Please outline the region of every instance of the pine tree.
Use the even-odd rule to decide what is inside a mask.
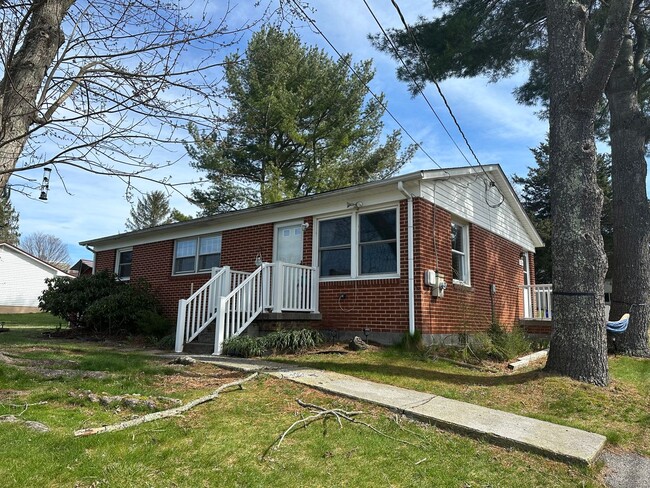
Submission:
[[[194,144],[187,147],[195,168],[206,172],[210,187],[193,190],[193,198],[206,215],[253,205],[269,203],[384,178],[395,174],[413,154],[411,146],[400,155],[400,132],[391,133],[382,144],[380,140],[385,101],[369,98],[366,86],[375,74],[369,60],[354,65],[358,77],[349,73],[350,55],[336,62],[322,50],[302,44],[297,36],[270,27],[253,34],[244,55],[234,54],[226,59],[226,98],[232,103],[221,132],[216,130],[211,134],[201,134],[193,127]]]
[[[19,214],[15,210],[9,199],[0,197],[0,242],[5,242],[18,247],[20,237],[19,228]]]
[[[172,216],[172,211],[169,205],[169,196],[159,190],[145,193],[130,210],[130,217],[126,222],[126,228],[131,231],[149,228],[169,223],[173,221]]]

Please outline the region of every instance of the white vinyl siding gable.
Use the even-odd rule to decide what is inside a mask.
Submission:
[[[38,297],[46,288],[45,279],[57,276],[67,276],[64,272],[55,270],[47,265],[5,246],[0,246],[0,306],[13,307],[38,307]]]
[[[487,178],[483,174],[464,176],[455,176],[447,180],[423,181],[421,187],[422,197],[463,220],[481,227],[514,243],[527,250],[534,251],[535,245],[513,208],[507,197],[502,197],[496,187],[490,187]],[[486,190],[486,180],[488,185]]]

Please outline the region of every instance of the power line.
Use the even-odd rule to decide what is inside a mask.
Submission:
[[[399,6],[395,0],[391,0],[391,2],[398,14],[402,23],[411,39],[418,54],[425,67],[431,76],[431,80],[434,84],[457,128],[472,155],[481,169],[489,180],[494,183],[487,173],[477,156],[460,125],[447,100],[439,84],[435,78],[431,69],[424,55],[412,30],[406,21]]]
[[[389,43],[397,58],[401,63],[417,89],[419,93],[424,99],[429,107],[449,138],[452,142],[468,165],[472,165],[449,131],[446,126],[429,100],[424,91],[424,87],[421,85],[413,74],[400,54],[398,49],[391,37],[387,33],[383,26],[366,0],[362,0],[386,39]]]
[[[393,114],[379,96],[374,93],[374,92],[363,79],[353,66],[332,43],[317,25],[313,19],[308,15],[300,4],[296,0],[292,0],[292,2],[300,12],[302,16],[306,19],[315,31],[325,40],[330,47],[347,66],[348,68],[357,78],[364,85],[367,90],[381,106],[392,119],[411,140],[416,146],[420,150],[426,155],[428,159],[440,169],[446,171],[420,144]]]

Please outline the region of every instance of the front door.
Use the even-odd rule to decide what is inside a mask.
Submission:
[[[275,261],[280,261],[292,264],[302,264],[303,256],[303,233],[301,224],[292,224],[290,225],[278,226],[276,229],[276,250]]]

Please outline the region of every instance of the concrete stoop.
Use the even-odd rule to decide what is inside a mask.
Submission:
[[[483,439],[498,445],[517,448],[567,462],[588,465],[595,461],[604,447],[606,440],[604,436],[573,428],[429,394],[369,381],[333,372],[295,367],[266,361],[246,360],[216,356],[199,356],[195,359],[210,361],[221,367],[246,371],[266,371],[274,377],[285,379],[329,393],[367,402],[387,408],[414,419],[463,434]]]

